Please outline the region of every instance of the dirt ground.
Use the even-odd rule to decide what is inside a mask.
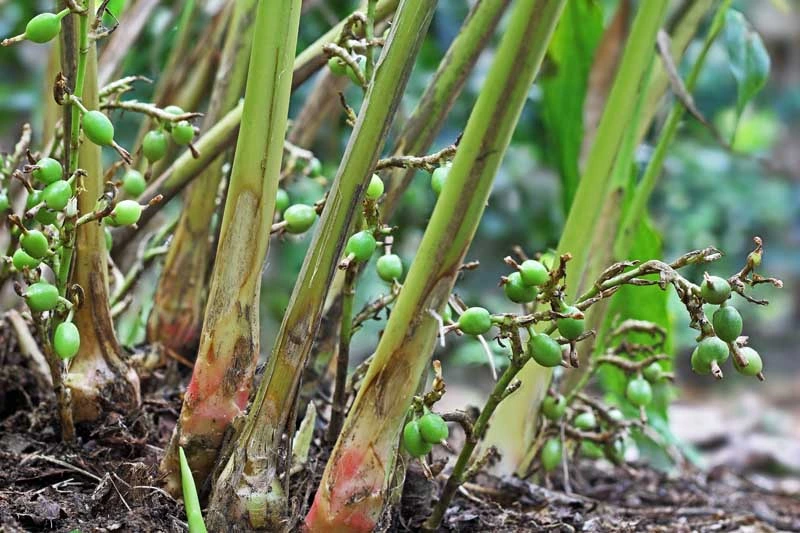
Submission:
[[[150,383],[140,410],[107,420],[99,429],[79,428],[80,440],[72,447],[59,443],[52,395],[18,352],[0,350],[0,531],[129,532],[186,531],[184,507],[159,487],[157,463],[170,435],[180,408],[180,397],[175,387],[166,388],[157,383],[168,375],[163,373]],[[606,463],[583,460],[571,465],[569,477],[570,493],[565,492],[562,477],[553,478],[548,489],[517,479],[498,479],[483,475],[466,485],[447,513],[443,531],[475,532],[558,531],[800,531],[800,493],[721,464],[707,471],[688,469],[668,475],[634,463],[621,468]],[[414,531],[425,516],[438,481],[425,480],[418,468],[411,468],[401,508],[391,524],[390,531]],[[293,480],[294,494],[303,495],[294,503],[300,517],[304,514],[325,460],[326,450],[315,449],[314,470],[300,473]]]

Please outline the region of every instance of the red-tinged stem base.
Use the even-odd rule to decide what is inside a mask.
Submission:
[[[326,468],[328,471],[323,479],[330,479],[331,483],[319,487],[312,506],[305,520],[306,530],[310,533],[367,533],[373,531],[383,516],[383,502],[387,499],[383,488],[389,485],[384,478],[385,472],[394,470],[386,467],[386,461],[394,458],[379,457],[375,451],[388,448],[385,443],[373,442],[368,448],[341,448],[338,457],[331,457]]]

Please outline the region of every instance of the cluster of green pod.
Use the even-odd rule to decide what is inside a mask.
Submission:
[[[403,446],[408,453],[414,457],[421,457],[428,454],[431,450],[433,445],[446,441],[449,435],[449,430],[447,424],[441,416],[426,409],[426,412],[420,418],[413,418],[404,426],[402,438]]]
[[[607,443],[599,444],[592,440],[584,439],[579,441],[579,449],[582,455],[591,459],[606,457],[612,461],[618,463],[623,461],[625,456],[625,445],[622,438],[618,437]],[[612,429],[612,425],[603,418],[597,416],[591,408],[575,413],[569,424],[577,430],[584,432],[593,432]],[[545,472],[551,472],[561,463],[563,455],[563,444],[561,439],[557,437],[551,437],[545,441],[539,452],[539,460]],[[549,394],[544,400],[541,407],[541,412],[544,417],[553,422],[557,422],[563,418],[567,411],[567,400],[562,394]],[[607,414],[614,421],[623,420],[623,414],[619,409],[611,408]]]
[[[142,141],[142,154],[150,164],[157,162],[166,156],[169,146],[170,138],[177,146],[186,146],[191,144],[195,135],[195,127],[187,120],[181,120],[177,122],[167,121],[160,122],[157,128],[146,133]],[[174,116],[182,115],[186,112],[178,106],[170,105],[163,109],[164,112]]]
[[[739,356],[732,357],[734,368],[743,375],[762,377],[763,361],[757,351],[750,347],[737,345],[737,341],[743,332],[743,322],[740,312],[730,303],[731,291],[730,282],[720,277],[706,275],[700,286],[700,294],[704,301],[710,304],[719,306],[712,314],[711,325],[714,331],[706,330],[693,351],[691,358],[691,366],[694,372],[701,375],[713,374],[718,378],[722,377],[721,367],[736,350]],[[740,364],[740,359],[744,360],[747,364]]]

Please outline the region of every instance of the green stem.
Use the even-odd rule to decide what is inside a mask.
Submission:
[[[614,247],[617,257],[626,256],[629,250],[637,228],[646,210],[648,201],[661,173],[668,150],[675,138],[679,126],[685,112],[682,102],[675,100],[659,137],[659,141],[642,178],[635,191],[633,198],[617,234],[617,240]],[[712,45],[724,27],[725,15],[733,0],[724,0],[714,18],[701,50],[685,82],[685,87],[688,92],[693,91]]]
[[[321,320],[325,298],[362,196],[384,144],[435,7],[435,0],[402,0],[372,83],[367,90],[358,118],[327,200],[275,342],[262,381],[245,425],[212,495],[212,509],[222,517],[242,517],[252,527],[279,529],[288,499],[281,475],[282,469],[280,452],[283,436],[291,431],[300,379]]]
[[[327,441],[333,443],[340,433],[346,412],[346,389],[349,360],[349,353],[353,324],[353,308],[355,293],[355,287],[358,271],[355,265],[347,267],[343,292],[339,344],[336,356],[336,372],[330,419],[327,430]]]
[[[202,324],[209,266],[213,251],[209,231],[213,216],[216,211],[219,185],[223,175],[222,166],[225,158],[219,157],[206,167],[189,189],[184,203],[192,208],[182,210],[178,227],[172,239],[155,295],[155,301],[147,325],[148,342],[157,342],[179,353],[196,348]],[[244,90],[247,74],[257,0],[243,0],[236,2],[209,105],[204,118],[202,130],[206,131],[215,125],[220,117],[235,107]]]
[[[108,303],[108,285],[107,278],[108,256],[103,228],[100,223],[88,223],[74,229],[74,258],[69,283],[80,285],[84,296],[82,304],[76,311],[74,322],[81,334],[80,349],[71,364],[65,382],[72,395],[73,416],[76,422],[101,420],[111,412],[128,412],[138,406],[140,400],[138,375],[126,364],[116,337]],[[101,147],[87,140],[78,146],[78,165],[83,172],[83,179],[75,182],[78,212],[75,217],[94,212],[98,198],[102,197],[104,186]],[[84,74],[77,77],[83,79],[81,100],[88,109],[99,109],[97,77],[97,50],[95,41],[80,35],[78,63],[84,62]],[[85,6],[89,17],[94,17],[96,6],[95,0],[87,0]],[[69,269],[69,261],[62,260],[60,274]],[[89,18],[81,22],[81,28],[91,28]],[[73,120],[73,129],[77,123]]]
[[[305,521],[308,531],[371,531],[383,511],[396,463],[395,459],[399,435],[407,412],[434,347],[439,327],[429,310],[440,312],[447,301],[482,215],[493,182],[566,0],[518,0],[500,46],[467,124],[450,173],[431,217],[417,253],[367,372],[327,465],[312,507]]]
[[[669,2],[665,0],[653,0],[640,4],[606,105],[558,246],[559,254],[569,252],[574,256],[567,266],[568,289],[573,295],[581,289],[589,259],[591,239],[604,203],[597,200],[606,198],[613,176],[611,170],[638,100],[637,96],[653,58],[656,36],[666,13]],[[522,386],[510,399],[499,406],[483,446],[494,446],[501,452],[502,460],[498,466],[501,472],[512,473],[518,469],[534,436],[539,405],[544,397],[552,375],[552,369],[529,363],[520,372]]]
[[[425,522],[424,529],[430,531],[437,530],[446,511],[459,486],[464,482],[464,475],[475,448],[487,429],[490,418],[505,397],[511,383],[527,360],[522,347],[519,332],[515,329],[512,333],[512,343],[513,357],[510,364],[497,381],[473,427],[472,433],[463,446],[451,473],[431,514]]]
[[[376,10],[377,4],[377,0],[367,0],[367,21],[365,35],[366,42],[371,42],[374,37],[375,21]],[[368,81],[371,80],[374,67],[374,54],[372,48],[368,47],[366,55],[365,76]]]

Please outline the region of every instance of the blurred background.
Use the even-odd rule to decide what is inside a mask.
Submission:
[[[695,336],[680,305],[673,305],[676,401],[670,413],[676,437],[706,452],[699,457],[708,465],[724,463],[758,464],[778,473],[800,473],[800,327],[800,134],[800,3],[788,0],[734,1],[761,35],[773,63],[769,83],[742,116],[732,152],[719,145],[697,121],[685,119],[651,202],[651,213],[662,236],[666,260],[691,250],[713,245],[727,254],[713,269],[727,277],[741,267],[756,235],[763,237],[766,248],[762,271],[785,281],[783,291],[763,286],[755,291],[770,300],[769,307],[742,306],[746,333],[765,359],[766,384],[728,372],[722,383],[691,374],[688,363]],[[565,217],[561,180],[553,163],[541,111],[542,89],[537,81],[496,181],[489,204],[467,259],[480,261],[480,269],[465,274],[455,290],[468,303],[478,303],[496,312],[514,310],[496,284],[508,270],[501,260],[518,244],[530,254],[556,246]],[[36,139],[41,118],[39,104],[50,93],[43,76],[47,54],[38,46],[25,43],[0,51],[0,150],[10,151],[24,122],[32,122]],[[443,360],[449,390],[446,401],[451,408],[480,403],[492,381],[483,350],[476,341],[453,339],[435,355]],[[289,239],[270,249],[263,294],[264,352],[268,352],[310,239],[310,235]],[[398,123],[411,111],[472,4],[464,0],[442,0],[411,80]],[[724,134],[733,128],[737,84],[730,72],[724,46],[714,45],[694,94],[699,110]],[[157,78],[180,2],[155,1],[145,31],[125,64],[124,71]],[[435,201],[428,174],[419,172],[392,222],[400,228],[394,250],[410,263]],[[357,5],[357,1],[307,1],[301,28],[301,47],[311,42]],[[433,149],[453,143],[463,128],[491,60],[491,53],[484,53]],[[332,179],[350,132],[341,113],[328,120],[311,147],[323,164],[324,174]],[[52,1],[0,1],[0,36],[20,33],[30,16],[52,8]],[[369,356],[384,321],[375,321],[358,333],[354,341],[355,360]],[[314,202],[323,195],[323,183],[296,179],[288,190],[294,202]],[[388,290],[370,268],[358,291],[357,308]],[[138,118],[124,115],[118,128],[123,146],[133,142]],[[315,81],[311,80],[292,96],[292,115],[296,114]],[[646,142],[637,150],[637,163],[644,168],[653,147]],[[345,92],[348,103],[356,109],[362,95],[352,85]],[[130,97],[147,100],[153,87],[142,83]],[[220,1],[201,2],[208,17],[219,9]],[[661,113],[648,139],[654,139],[664,119]],[[612,14],[616,0],[598,2]],[[700,41],[689,47],[688,59],[698,52]],[[549,70],[545,63],[541,78],[546,80]],[[702,271],[688,273],[699,281]]]

